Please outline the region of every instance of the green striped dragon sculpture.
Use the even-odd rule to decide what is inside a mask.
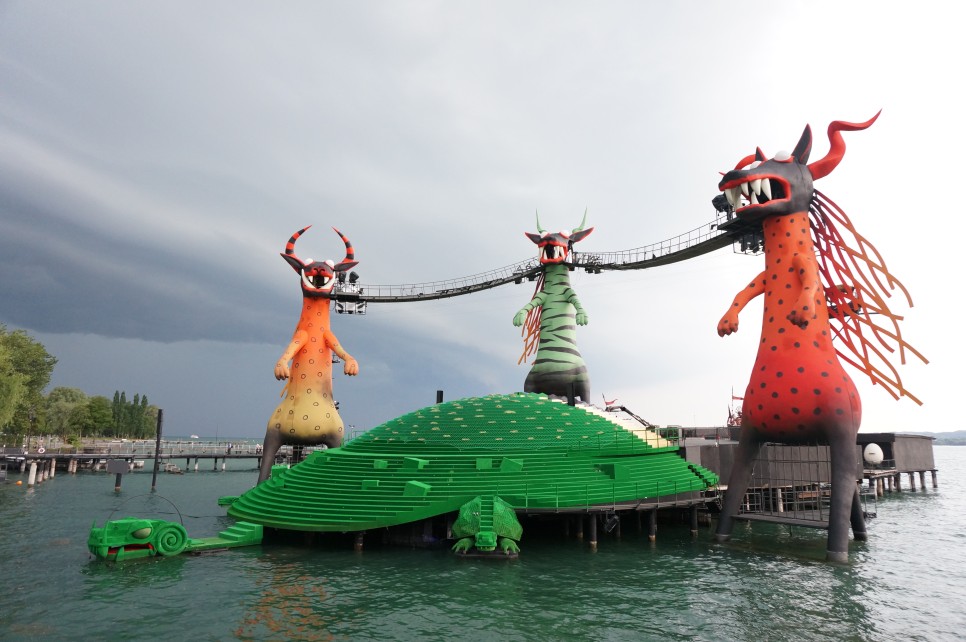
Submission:
[[[594,228],[584,229],[587,215],[586,210],[581,224],[572,230],[549,233],[542,229],[537,213],[538,234],[526,233],[527,237],[538,246],[538,257],[543,270],[538,279],[534,296],[513,318],[513,325],[521,327],[524,338],[524,351],[517,363],[522,363],[535,352],[535,358],[524,384],[524,391],[569,397],[580,397],[585,403],[590,403],[590,383],[587,369],[576,343],[576,325],[587,325],[588,318],[570,284],[569,272],[572,268],[567,259],[573,245],[590,234]]]

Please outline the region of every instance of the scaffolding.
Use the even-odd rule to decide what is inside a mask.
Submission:
[[[793,525],[824,529],[828,528],[831,492],[830,452],[828,445],[792,445],[769,443],[762,447],[754,463],[751,481],[743,499],[737,519]],[[865,517],[876,517],[876,495],[863,488],[856,479]]]

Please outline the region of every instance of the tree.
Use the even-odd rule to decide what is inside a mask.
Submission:
[[[159,409],[156,405],[150,405],[146,407],[143,426],[144,426],[143,432],[140,436],[141,439],[154,437],[156,435],[157,427],[157,421]]]
[[[113,399],[111,407],[112,409],[112,413],[113,425],[115,433],[120,431],[122,408],[120,397],[120,392],[116,390]]]
[[[0,428],[6,426],[14,416],[16,410],[26,392],[26,376],[21,374],[14,369],[9,347],[0,342]]]
[[[115,436],[113,429],[113,419],[111,411],[111,401],[102,396],[89,397],[86,403],[75,406],[70,415],[68,423],[69,427],[69,434],[87,437]]]
[[[56,360],[42,345],[22,330],[8,331],[5,325],[0,324],[0,344],[5,355],[2,360],[6,363],[7,374],[0,372],[1,387],[0,397],[8,404],[15,399],[12,416],[6,421],[6,431],[19,436],[33,432],[37,426],[43,426],[46,407],[42,392],[49,382]]]
[[[88,427],[92,434],[105,435],[110,433],[113,422],[111,410],[111,402],[106,397],[100,396],[94,396],[89,399],[87,403]]]
[[[78,388],[64,387],[56,387],[46,396],[46,424],[48,431],[65,439],[76,432],[71,430],[71,415],[75,408],[86,405],[88,401],[87,395]]]
[[[155,428],[157,413],[157,408],[149,405],[147,396],[136,392],[131,401],[127,400],[126,391],[115,391],[113,401],[108,403],[112,414],[113,435],[135,438],[144,438],[152,436],[155,432]]]

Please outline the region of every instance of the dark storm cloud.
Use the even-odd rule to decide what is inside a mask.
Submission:
[[[150,229],[142,234],[107,234],[84,223],[93,214],[75,202],[49,197],[40,202],[30,194],[39,188],[32,184],[10,184],[5,173],[0,176],[0,273],[0,295],[6,322],[50,333],[81,333],[128,338],[150,337],[159,341],[206,339],[229,341],[269,341],[272,327],[278,323],[277,315],[259,311],[277,309],[284,300],[278,292],[248,278],[244,256],[232,259],[227,240],[215,236],[181,245],[152,243]],[[197,251],[205,242],[211,246],[210,251]]]

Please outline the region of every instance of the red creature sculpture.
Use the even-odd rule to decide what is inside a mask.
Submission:
[[[300,276],[303,299],[302,312],[291,341],[275,365],[274,373],[277,380],[289,379],[282,393],[283,399],[268,422],[258,482],[269,478],[276,453],[282,445],[313,445],[324,444],[331,448],[342,445],[344,428],[332,395],[332,352],[344,361],[344,374],[351,376],[358,375],[358,362],[342,348],[330,327],[330,305],[337,274],[357,266],[351,242],[336,229],[346,248],[346,255],[342,262],[301,260],[294,253],[295,242],[310,227],[305,227],[291,237],[282,256]]]
[[[907,291],[889,273],[877,251],[852,226],[846,214],[813,187],[813,181],[828,175],[840,162],[846,149],[840,132],[867,129],[879,115],[863,123],[832,122],[828,130],[831,149],[824,159],[808,164],[812,131],[807,127],[792,154],[781,152],[768,160],[760,149],[723,176],[719,184],[741,221],[762,225],[765,269],[738,294],[716,328],[721,337],[739,330],[738,315],[748,302],[761,294],[764,298],[763,326],[756,360],[743,402],[741,435],[716,535],[719,542],[729,539],[733,519],[751,479],[753,461],[763,442],[829,444],[832,482],[827,553],[829,561],[847,561],[850,522],[855,539],[866,539],[866,530],[856,482],[857,458],[856,438],[861,418],[861,403],[855,385],[840,363],[838,356],[867,374],[895,397],[910,396],[882,350],[892,352],[897,345],[904,364],[906,350],[927,361],[903,340],[897,323],[901,318],[891,313],[883,297],[898,286],[911,306]],[[849,233],[858,249],[851,248],[842,230]],[[840,353],[833,345],[833,337],[844,350]],[[872,314],[889,323],[883,328]]]

